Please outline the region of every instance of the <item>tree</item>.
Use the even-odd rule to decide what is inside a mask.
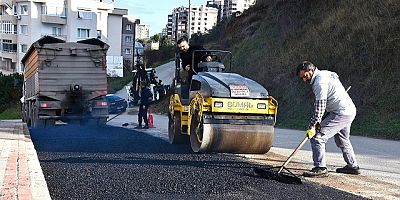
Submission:
[[[159,42],[160,40],[160,36],[161,35],[157,34],[153,36],[152,35],[151,40],[155,42]]]

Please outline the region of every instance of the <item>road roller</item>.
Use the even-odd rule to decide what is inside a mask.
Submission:
[[[182,75],[184,71],[180,65],[180,59],[177,57],[175,61],[175,78],[173,84],[173,93],[170,98],[169,107],[169,142],[172,144],[190,143],[191,147],[194,152],[207,152],[244,153],[260,154],[268,152],[272,145],[274,138],[274,128],[276,121],[278,103],[268,92],[264,87],[255,81],[238,74],[225,72],[225,66],[229,66],[229,71],[231,71],[232,55],[230,51],[214,50],[207,50],[203,52],[199,50],[193,52],[193,63],[195,55],[200,52],[202,56],[208,56],[207,61],[198,63],[197,67],[198,71],[189,79]]]

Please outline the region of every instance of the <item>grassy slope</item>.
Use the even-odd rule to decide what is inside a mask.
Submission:
[[[0,112],[0,120],[3,119],[20,119],[21,117],[20,105],[18,103],[14,104],[9,105],[9,107],[2,112]]]
[[[311,114],[313,99],[313,95],[309,86],[302,83],[294,74],[294,68],[300,61],[307,60],[313,62],[319,69],[328,69],[338,73],[345,87],[353,86],[349,92],[358,109],[358,115],[353,125],[353,134],[383,138],[400,139],[400,105],[397,101],[400,97],[400,57],[400,0],[351,0],[329,1],[310,0],[306,1],[288,0],[264,0],[258,1],[257,5],[239,17],[223,24],[208,37],[208,47],[221,48],[232,50],[235,60],[234,71],[254,79],[263,84],[280,103],[278,125],[283,127],[304,129]]]

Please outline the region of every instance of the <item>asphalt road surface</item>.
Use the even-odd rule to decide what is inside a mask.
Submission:
[[[362,199],[361,197],[310,182],[305,181],[302,185],[290,185],[271,180],[261,178],[253,174],[252,167],[257,166],[230,154],[193,154],[189,145],[171,145],[164,140],[132,129],[111,126],[99,127],[91,127],[67,125],[59,125],[53,128],[30,130],[52,199]]]

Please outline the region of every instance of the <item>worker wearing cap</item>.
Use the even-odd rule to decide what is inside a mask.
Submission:
[[[350,127],[356,115],[356,108],[352,100],[340,81],[338,76],[336,73],[326,70],[318,70],[311,62],[305,61],[297,66],[296,75],[300,77],[303,81],[311,84],[314,95],[315,95],[314,110],[313,114],[307,128],[306,134],[310,140],[312,149],[314,166],[310,171],[304,172],[303,176],[310,177],[326,176],[328,172],[326,166],[325,144],[326,144],[329,138],[334,137],[336,145],[340,148],[343,154],[343,157],[347,165],[342,168],[337,168],[335,172],[350,174],[360,174],[359,167],[357,163],[352,145],[350,141]],[[326,111],[326,116],[323,116]]]

